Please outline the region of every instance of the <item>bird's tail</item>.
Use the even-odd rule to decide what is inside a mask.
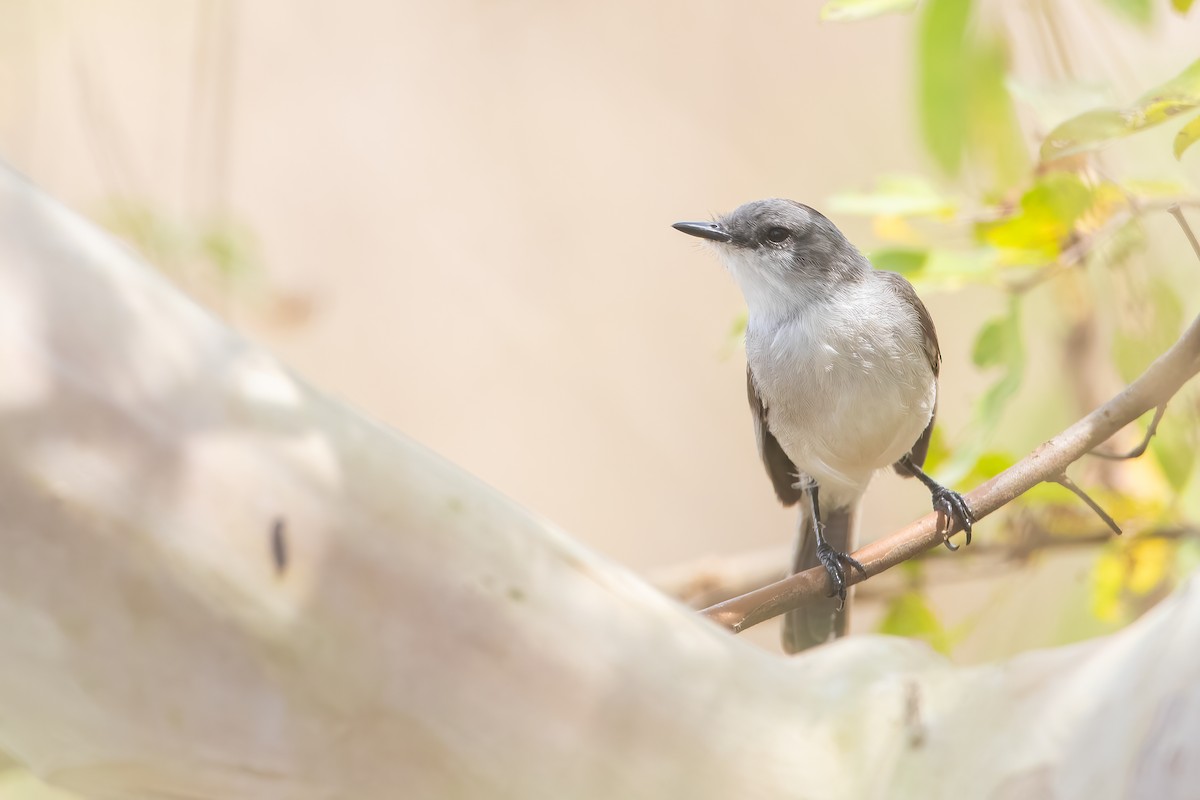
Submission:
[[[848,596],[842,611],[838,610],[839,601],[837,597],[825,598],[785,614],[782,629],[782,646],[787,653],[795,653],[844,635],[848,628],[851,596]],[[843,553],[850,553],[855,547],[858,507],[858,503],[846,508],[823,509],[824,538],[831,547]],[[797,542],[792,570],[794,574],[820,565],[816,552],[816,537],[810,508],[802,501],[799,505],[800,511]]]

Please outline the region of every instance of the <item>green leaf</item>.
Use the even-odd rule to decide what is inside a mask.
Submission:
[[[1051,173],[1038,180],[1033,187],[1024,194],[1021,200],[1022,211],[1028,215],[1039,215],[1051,220],[1061,229],[1069,229],[1083,212],[1091,206],[1093,192],[1076,173]]]
[[[975,342],[972,357],[976,364],[982,367],[1001,367],[1004,371],[998,380],[987,389],[977,402],[973,416],[971,438],[956,448],[938,471],[939,480],[952,484],[960,480],[974,468],[984,456],[989,441],[998,428],[1004,410],[1021,385],[1026,358],[1021,338],[1019,297],[1013,294],[1010,298],[1008,313],[985,324]]]
[[[995,451],[986,451],[980,455],[963,480],[970,485],[978,485],[992,478],[1011,467],[1017,462],[1017,458],[1007,452]]]
[[[1111,141],[1162,123],[1188,110],[1200,106],[1200,60],[1196,60],[1177,76],[1144,94],[1132,104],[1122,109],[1096,109],[1067,120],[1050,132],[1041,147],[1041,159],[1050,160],[1093,149]]]
[[[995,259],[993,251],[983,249],[963,250],[902,248],[885,248],[872,252],[869,259],[877,269],[897,272],[912,281],[926,287],[931,286],[953,288],[969,283],[982,284],[994,284]]]
[[[957,205],[955,200],[941,193],[924,177],[907,175],[888,175],[880,178],[873,190],[865,192],[841,192],[830,197],[828,202],[831,212],[871,216],[889,215],[894,216],[948,216],[954,213]]]
[[[929,252],[925,250],[896,248],[876,251],[871,255],[870,260],[876,269],[895,272],[910,278],[919,275],[929,259]]]
[[[856,21],[891,13],[906,13],[911,11],[917,6],[917,0],[829,0],[822,8],[819,16],[822,21]]]
[[[179,226],[149,204],[129,199],[112,199],[102,213],[103,224],[111,231],[128,242],[159,268],[175,268],[186,257],[189,247],[188,238]]]
[[[976,338],[972,352],[972,362],[981,369],[1000,365],[1006,362],[1008,338],[1007,330],[1010,326],[1010,318],[1006,316],[990,320],[982,326]]]
[[[1009,65],[1008,45],[1004,40],[993,37],[971,46],[968,69],[968,130],[971,155],[992,175],[992,190],[1002,193],[1018,185],[1028,174],[1029,155],[1006,82]]]
[[[1198,140],[1200,140],[1200,116],[1197,116],[1185,125],[1177,134],[1174,140],[1173,148],[1175,156],[1177,160],[1182,158],[1183,153]]]
[[[955,250],[941,249],[931,250],[923,271],[918,276],[923,283],[952,287],[968,283],[994,283],[996,260],[994,254],[989,250],[978,248],[970,250]]]
[[[1181,112],[1200,105],[1200,59],[1197,59],[1177,76],[1142,95],[1133,106],[1126,109],[1126,115],[1132,117],[1141,128],[1159,124],[1172,118]]]
[[[1130,21],[1143,26],[1147,25],[1151,22],[1153,15],[1151,0],[1105,0],[1105,4]]]
[[[1079,217],[1093,205],[1094,193],[1075,173],[1056,172],[1044,176],[1021,197],[1019,212],[1006,219],[979,225],[977,233],[983,241],[1000,249],[1000,263],[1005,264],[1045,264],[1055,261],[1069,238]]]
[[[233,279],[248,276],[258,270],[257,245],[255,238],[249,229],[231,220],[221,220],[213,222],[199,233],[197,244],[198,251],[224,278]]]
[[[1166,435],[1156,435],[1151,441],[1150,450],[1168,483],[1177,495],[1183,492],[1189,481],[1195,465],[1197,456],[1195,442],[1183,432],[1172,431]]]
[[[963,66],[966,59],[966,36],[972,3],[967,0],[929,0],[924,5],[918,30],[918,101],[921,132],[927,149],[941,168],[949,175],[955,175],[959,170],[967,129],[967,118],[963,112],[967,97],[967,80]]]
[[[989,388],[982,397],[980,401],[978,414],[982,427],[989,432],[997,429],[1001,417],[1010,399],[1015,395],[1021,384],[1022,372],[1017,369],[1009,369],[1004,376]]]
[[[1113,109],[1099,109],[1086,112],[1068,120],[1052,130],[1043,142],[1040,154],[1043,161],[1050,160],[1085,151],[1104,143],[1127,135],[1133,132],[1128,121],[1120,110]]]
[[[913,590],[909,590],[893,599],[889,604],[887,612],[879,625],[878,631],[884,634],[914,638],[925,641],[941,653],[948,654],[950,647],[950,639],[945,628],[920,592]]]
[[[1182,16],[1187,14],[1193,4],[1193,0],[1171,0],[1171,4],[1174,10]]]

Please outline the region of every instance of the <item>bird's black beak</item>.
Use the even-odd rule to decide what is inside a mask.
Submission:
[[[675,229],[690,235],[718,242],[727,243],[732,240],[732,235],[725,230],[719,223],[707,222],[679,222],[672,225]]]

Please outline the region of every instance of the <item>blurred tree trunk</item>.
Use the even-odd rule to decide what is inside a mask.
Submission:
[[[1120,636],[976,668],[955,668],[920,644],[859,636],[791,660],[758,651],[677,605],[432,454],[312,390],[262,351],[235,337],[116,243],[0,168],[0,752],[0,786],[7,797],[65,797],[18,775],[27,772],[79,796],[101,798],[490,798],[1191,797],[1200,782],[1200,592],[1188,587]]]

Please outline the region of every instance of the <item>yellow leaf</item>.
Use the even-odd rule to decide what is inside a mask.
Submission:
[[[1111,547],[1105,549],[1098,558],[1091,574],[1091,609],[1097,619],[1106,622],[1115,622],[1119,620],[1121,607],[1121,594],[1125,581],[1128,563],[1120,549]]]
[[[1177,159],[1181,159],[1184,152],[1198,140],[1200,140],[1200,116],[1197,116],[1185,125],[1177,134],[1174,141],[1174,154]]]
[[[981,225],[978,233],[983,241],[999,249],[998,262],[1004,265],[1046,264],[1057,259],[1064,244],[1068,241],[1077,221],[1093,205],[1093,191],[1074,173],[1052,173],[1042,178],[1022,196],[1019,211],[1006,219]]]
[[[1134,594],[1143,595],[1155,590],[1170,573],[1173,561],[1173,548],[1171,543],[1162,539],[1146,539],[1137,542],[1130,550],[1129,555],[1132,561],[1132,568],[1128,577],[1128,587]]]
[[[920,245],[923,241],[921,236],[903,216],[889,214],[874,217],[872,221],[873,231],[876,237],[883,241],[909,245]]]

